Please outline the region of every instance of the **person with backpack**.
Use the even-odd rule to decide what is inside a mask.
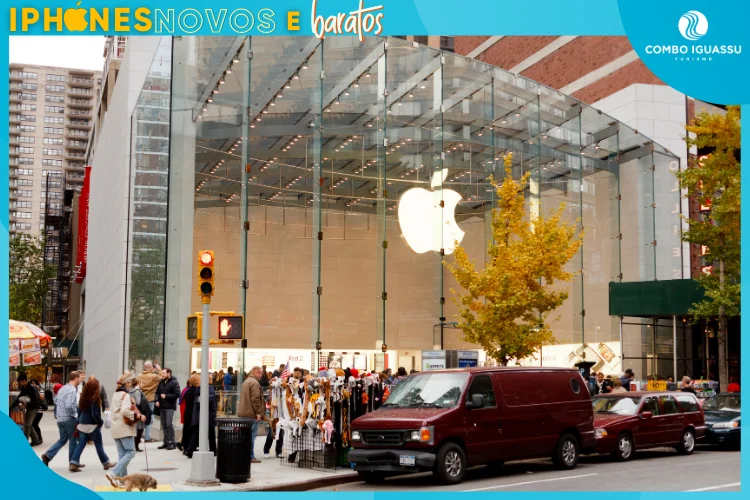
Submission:
[[[145,421],[140,421],[136,423],[136,435],[134,440],[136,453],[144,451],[140,447],[141,440],[145,429],[151,422],[152,417],[150,407],[147,399],[140,387],[138,378],[134,378],[132,382],[132,386],[128,392],[135,402],[136,407],[140,413],[146,417]]]

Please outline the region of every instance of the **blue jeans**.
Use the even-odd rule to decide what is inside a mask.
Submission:
[[[116,439],[115,438],[118,454],[118,460],[117,464],[112,471],[115,476],[120,477],[124,477],[128,475],[127,468],[130,462],[134,457],[136,452],[135,447],[134,436]]]
[[[155,418],[153,415],[154,410],[155,406],[154,407],[154,402],[149,402],[148,404],[150,408],[152,415],[151,424],[145,427],[144,435],[144,439],[146,440],[150,440],[151,438],[151,425],[152,425]]]
[[[109,459],[104,449],[102,440],[101,427],[97,427],[93,432],[87,434],[79,431],[79,441],[77,446],[70,461],[71,464],[80,465],[80,458],[82,453],[85,448],[88,441],[90,440],[94,443],[97,454],[100,461],[103,465],[108,463]]]
[[[257,436],[258,431],[258,427],[259,421],[257,420],[253,420],[251,426],[251,460],[255,459],[254,446],[255,440]]]
[[[48,458],[51,461],[62,448],[69,440],[69,461],[71,461],[74,455],[74,452],[78,445],[78,439],[75,435],[77,423],[78,423],[77,419],[72,419],[62,422],[57,422],[60,437],[59,440],[50,447],[45,454]]]

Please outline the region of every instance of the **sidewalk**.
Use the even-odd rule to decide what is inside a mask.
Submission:
[[[255,490],[290,491],[300,491],[346,483],[358,480],[357,475],[350,469],[339,469],[335,471],[309,470],[290,467],[281,465],[281,460],[275,458],[263,459],[263,446],[266,436],[257,436],[255,443],[255,453],[262,463],[252,465],[250,482],[235,484],[222,483],[219,487],[202,488],[187,485],[186,481],[190,476],[191,461],[178,450],[157,450],[161,443],[147,443],[146,452],[137,453],[128,468],[128,473],[146,472],[148,459],[148,473],[155,478],[159,484],[158,491],[251,491]],[[49,465],[50,469],[66,479],[98,492],[108,492],[115,491],[105,477],[105,472],[101,467],[93,444],[86,446],[81,458],[81,463],[87,465],[81,472],[73,473],[68,470],[68,452],[67,445],[62,449]],[[53,414],[51,410],[44,413],[40,426],[43,436],[44,444],[33,448],[39,458],[59,437]],[[108,429],[102,429],[104,447],[111,461],[117,462],[116,446]],[[145,443],[141,443],[142,450]]]

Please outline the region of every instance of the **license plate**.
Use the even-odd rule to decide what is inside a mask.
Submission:
[[[399,464],[403,466],[414,466],[415,464],[415,457],[413,456],[401,455],[399,458]]]

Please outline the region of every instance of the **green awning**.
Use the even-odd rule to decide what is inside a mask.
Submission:
[[[658,317],[687,316],[694,303],[701,301],[704,297],[704,291],[696,281],[688,279],[674,280],[635,282],[620,283],[609,282],[609,315],[614,316],[647,317]]]

